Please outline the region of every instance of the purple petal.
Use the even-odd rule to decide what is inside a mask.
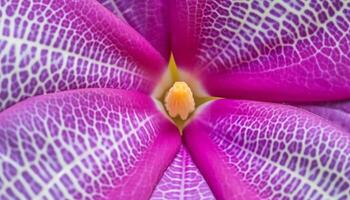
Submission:
[[[225,97],[280,101],[316,101],[350,98],[350,33],[349,29],[350,17],[349,4],[343,1],[326,0],[321,2],[317,1],[238,1],[220,0],[208,1],[178,0],[173,3],[172,10],[176,10],[172,16],[172,47],[177,64],[193,74],[197,74],[211,95]]]
[[[186,149],[183,145],[172,163],[165,172],[162,178],[159,183],[155,189],[151,199],[153,200],[176,199],[197,199],[195,200],[204,199],[215,199],[211,191],[203,177],[193,162],[191,157]]]
[[[346,131],[350,133],[350,101],[348,100],[349,101],[323,103],[306,105],[302,105],[298,106],[320,116],[331,121],[341,127]]]
[[[32,96],[40,94],[79,88],[115,88],[140,91],[150,93],[166,66],[165,61],[162,57],[143,37],[112,14],[105,8],[93,0],[76,1],[70,0],[57,0],[44,2],[28,1],[1,1],[0,6],[0,97],[0,111],[15,103]]]
[[[102,4],[111,11],[117,16],[132,27],[146,38],[163,56],[167,60],[169,57],[170,49],[169,14],[169,8],[168,1],[164,0],[146,0],[148,1],[140,0],[97,0]]]
[[[0,113],[0,165],[2,169],[0,177],[0,199],[134,199],[138,197],[146,198],[150,196],[159,179],[178,151],[181,141],[176,127],[159,112],[151,98],[141,94],[112,89],[85,89],[52,94],[30,98]]]
[[[328,121],[318,116],[297,108],[290,106],[267,103],[262,103],[249,101],[219,100],[206,106],[202,110],[184,131],[185,142],[195,163],[206,179],[215,196],[220,199],[233,199],[230,195],[234,195],[238,199],[340,199],[344,200],[350,198],[350,135],[339,129]]]

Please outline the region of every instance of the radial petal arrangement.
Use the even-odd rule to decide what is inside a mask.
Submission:
[[[57,199],[124,200],[161,199],[286,200],[291,199],[350,200],[350,25],[350,2],[337,0],[308,0],[304,1],[258,0],[245,1],[227,0],[82,0],[9,0],[0,2],[0,199]],[[169,72],[164,72],[169,61]],[[174,58],[169,60],[170,51]]]

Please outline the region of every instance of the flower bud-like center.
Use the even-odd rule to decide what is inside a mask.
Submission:
[[[165,107],[168,112],[170,116],[174,118],[179,115],[182,120],[186,120],[188,118],[189,114],[195,110],[195,103],[194,99],[193,94],[189,86],[184,82],[175,82],[171,88],[170,88],[165,97]]]

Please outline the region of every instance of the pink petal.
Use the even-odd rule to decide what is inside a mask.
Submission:
[[[162,174],[171,162],[179,148],[181,140],[176,127],[159,112],[151,98],[142,94],[113,89],[84,89],[34,97],[26,100],[0,113],[0,165],[2,169],[0,180],[0,199],[137,199],[148,199]]]
[[[0,6],[0,89],[0,111],[15,103],[31,96],[65,90],[80,88],[115,88],[140,91],[150,93],[166,66],[165,61],[162,57],[143,37],[112,14],[105,8],[94,0],[75,1],[71,0],[57,0],[44,2],[28,1],[1,1]]]
[[[155,189],[151,198],[152,200],[179,199],[194,199],[198,200],[203,199],[209,200],[210,199],[215,199],[211,191],[203,177],[193,162],[191,157],[186,149],[183,145],[174,160],[165,172],[162,178],[159,183]]]
[[[329,120],[342,128],[346,131],[350,133],[350,101],[348,100],[349,101],[336,102],[322,103],[316,104],[302,105],[298,106],[320,116],[324,118]]]
[[[339,199],[345,200],[350,198],[350,135],[339,129],[331,123],[318,116],[294,107],[283,105],[248,101],[218,100],[206,106],[202,110],[184,131],[185,142],[194,161],[207,181],[216,198],[221,199]]]
[[[280,101],[317,101],[350,98],[350,33],[349,29],[350,17],[349,5],[343,1],[326,0],[321,2],[317,1],[280,1],[276,2],[268,1],[202,1],[185,0],[187,1],[174,1],[172,9],[177,11],[172,14],[172,47],[177,64],[193,74],[197,74],[211,95],[225,97]]]
[[[110,10],[117,16],[125,22],[131,26],[141,34],[162,54],[164,58],[168,59],[170,51],[169,12],[169,2],[165,0],[149,0],[145,1],[141,0],[98,0],[100,3]]]

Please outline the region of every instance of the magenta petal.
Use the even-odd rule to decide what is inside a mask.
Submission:
[[[98,0],[100,3],[110,10],[117,16],[125,22],[131,26],[141,34],[162,54],[165,59],[169,59],[170,47],[169,16],[170,18],[168,1],[164,0],[146,0],[148,1],[140,0]]]
[[[140,91],[150,93],[166,66],[166,62],[158,52],[137,32],[116,17],[96,1],[92,0],[77,1],[69,0],[39,1],[2,1],[0,7],[0,111],[9,106],[23,99],[36,95],[77,88],[115,88]]]
[[[320,116],[331,121],[335,124],[338,125],[350,133],[350,101],[348,100],[349,101],[322,103],[316,104],[302,105],[298,106]]]
[[[207,199],[205,200],[215,199],[211,191],[203,177],[193,162],[191,157],[186,148],[183,145],[174,160],[165,172],[162,178],[159,183],[155,189],[151,199],[154,200],[177,199],[196,199],[194,200]]]
[[[141,94],[112,89],[85,89],[33,97],[15,105],[0,114],[0,165],[2,170],[0,178],[0,199],[132,199],[149,197],[161,176],[173,159],[180,146],[180,137],[176,127],[159,112],[154,103],[149,97]]]
[[[269,103],[262,103],[249,101],[219,100],[205,106],[192,122],[184,130],[185,142],[196,164],[208,183],[216,197],[220,199],[232,199],[231,195],[235,195],[236,199],[338,199],[345,200],[350,198],[350,135],[328,121],[318,116],[294,107]]]
[[[199,76],[209,93],[215,96],[278,101],[317,101],[350,98],[350,33],[348,29],[350,21],[350,12],[348,3],[341,1],[326,0],[321,2],[317,1],[294,1],[282,2],[240,1],[218,0],[208,1],[176,0],[173,4],[172,27],[172,46],[177,65]]]

